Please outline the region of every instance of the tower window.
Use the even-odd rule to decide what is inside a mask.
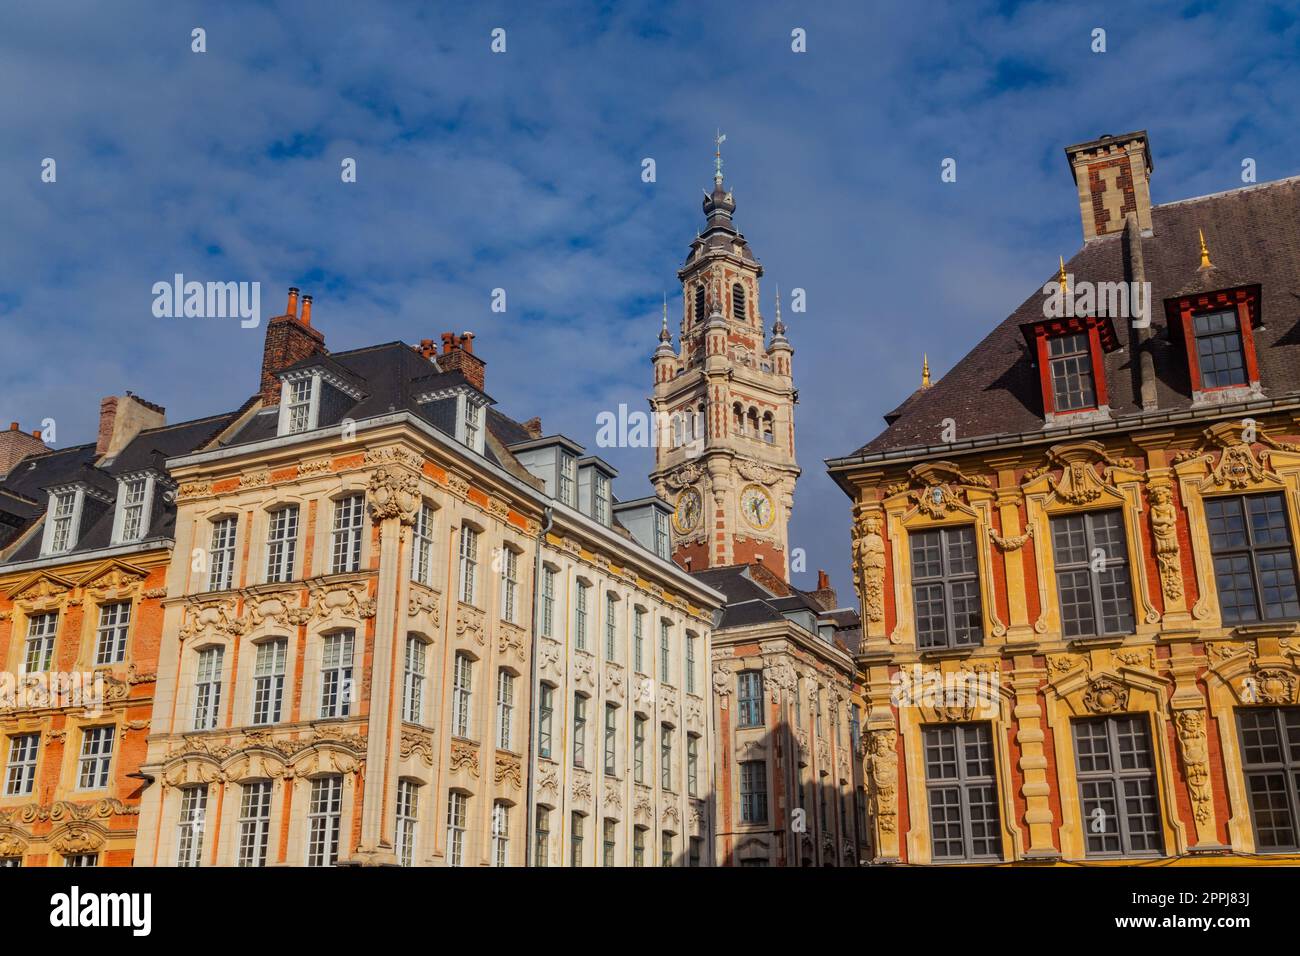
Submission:
[[[706,293],[705,286],[702,284],[695,288],[694,311],[694,315],[696,322],[702,322],[706,320]]]
[[[745,289],[739,282],[732,285],[732,294],[733,316],[736,321],[745,321],[746,316]]]

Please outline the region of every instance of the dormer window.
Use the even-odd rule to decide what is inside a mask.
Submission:
[[[594,476],[593,516],[600,524],[609,525],[610,487],[609,478],[597,471]]]
[[[654,531],[655,553],[661,558],[667,560],[671,557],[668,515],[656,509],[652,511],[654,516]]]
[[[1119,347],[1110,317],[1085,317],[1048,318],[1022,325],[1021,330],[1030,346],[1039,371],[1044,417],[1048,426],[1109,418],[1110,412],[1104,361],[1105,354]]]
[[[457,384],[419,395],[416,400],[426,416],[438,429],[478,454],[484,454],[485,437],[484,418],[484,408],[492,400],[477,390],[464,384]]]
[[[46,553],[54,554],[68,551],[74,546],[76,538],[75,527],[80,495],[75,489],[51,493],[50,510],[52,521]]]
[[[1184,344],[1194,404],[1236,401],[1259,396],[1260,380],[1254,345],[1254,327],[1259,325],[1259,286],[1250,286],[1213,293],[1192,295],[1176,300],[1167,300],[1166,312],[1173,338],[1180,333]]]
[[[1206,389],[1235,386],[1247,383],[1241,337],[1236,312],[1232,310],[1215,312],[1194,316],[1192,322],[1201,389]]]
[[[1048,339],[1048,347],[1054,411],[1073,411],[1093,408],[1097,406],[1088,336],[1082,333],[1074,333]]]
[[[465,444],[476,450],[481,450],[480,434],[482,409],[475,403],[466,400],[464,418]]]
[[[572,455],[561,451],[560,458],[558,488],[558,498],[562,503],[571,507],[576,507],[576,458]]]
[[[306,378],[291,382],[289,392],[287,432],[291,434],[299,433],[310,429],[312,416],[312,402],[314,390],[314,379]]]
[[[155,477],[150,474],[133,474],[119,478],[116,508],[112,538],[114,545],[143,540],[149,529],[149,519],[154,491]]]

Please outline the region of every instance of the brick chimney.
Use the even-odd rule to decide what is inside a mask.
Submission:
[[[445,373],[458,371],[476,388],[483,392],[485,379],[485,362],[472,353],[473,332],[466,332],[459,336],[449,333],[442,333],[442,351],[437,358],[438,368]]]
[[[264,407],[279,405],[281,384],[276,374],[314,354],[328,354],[323,334],[311,326],[312,296],[306,295],[301,297],[301,315],[298,314],[299,290],[295,287],[290,287],[286,313],[271,319],[267,322],[261,376],[261,396]]]
[[[101,401],[99,425],[96,446],[96,456],[114,458],[142,430],[165,425],[165,408],[149,402],[127,391],[125,395],[104,397]]]
[[[49,450],[41,439],[41,432],[38,428],[30,434],[21,430],[18,422],[12,422],[8,431],[0,432],[0,477],[4,477],[13,467],[26,456],[43,452]]]
[[[1152,230],[1149,178],[1153,168],[1146,131],[1142,130],[1117,136],[1107,135],[1093,141],[1066,147],[1065,151],[1077,186],[1085,241],[1123,231],[1127,215],[1135,213],[1140,233],[1150,235]]]
[[[837,593],[830,583],[829,576],[826,571],[818,569],[817,589],[809,593],[809,596],[825,610],[834,610],[837,606]]]
[[[522,427],[532,438],[537,439],[543,437],[542,422],[540,416],[535,416],[522,423]]]

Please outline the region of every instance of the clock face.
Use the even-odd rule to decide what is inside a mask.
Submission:
[[[702,510],[701,499],[697,490],[688,488],[678,495],[674,517],[674,522],[679,533],[685,534],[694,529],[699,523]]]
[[[756,485],[749,485],[743,490],[740,501],[742,513],[747,522],[755,528],[761,530],[765,530],[771,527],[775,519],[775,507],[771,497],[766,490]]]

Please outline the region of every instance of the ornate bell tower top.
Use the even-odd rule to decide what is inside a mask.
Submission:
[[[795,461],[793,407],[798,395],[793,386],[791,363],[793,354],[780,313],[779,293],[771,339],[767,339],[760,304],[760,279],[764,271],[733,220],[736,204],[733,192],[723,184],[721,148],[725,135],[715,137],[714,189],[703,198],[705,225],[693,242],[678,276],[684,290],[677,348],[673,347],[665,310],[657,348],[653,352],[654,388],[651,404],[661,423],[652,480],[658,493],[674,504],[674,559],[690,571],[733,564],[760,563],[787,579],[789,562],[788,522],[799,469]]]

